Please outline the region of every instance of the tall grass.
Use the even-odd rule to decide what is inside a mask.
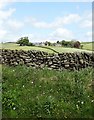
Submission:
[[[2,96],[2,105],[3,109],[2,110],[3,114],[3,118],[33,118],[35,117],[50,118],[92,118],[94,117],[93,113],[94,109],[93,103],[94,105],[94,99],[92,89],[90,86],[92,79],[92,77],[93,69],[91,68],[84,69],[80,71],[68,71],[66,70],[61,72],[59,71],[44,69],[45,70],[40,69],[36,69],[24,66],[20,66],[14,67],[3,66],[2,69],[3,74],[2,75],[2,91],[3,89]]]

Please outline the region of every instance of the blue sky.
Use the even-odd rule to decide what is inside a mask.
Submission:
[[[92,3],[90,2],[6,2],[6,4],[2,2],[2,3],[0,6],[0,41],[6,42],[11,41],[16,41],[21,37],[28,36],[31,42],[39,42],[48,41],[55,42],[58,40],[60,41],[64,39],[65,40],[73,40],[73,39],[81,41],[92,41]]]

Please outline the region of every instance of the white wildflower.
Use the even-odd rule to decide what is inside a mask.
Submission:
[[[15,108],[14,106],[13,110],[17,109]]]
[[[43,91],[43,96],[45,94]]]
[[[91,102],[94,102],[94,100],[91,100]]]
[[[76,104],[77,110],[79,108],[78,104],[77,106]]]
[[[81,104],[85,103],[83,102],[82,100]]]

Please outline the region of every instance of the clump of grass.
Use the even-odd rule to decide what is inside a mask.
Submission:
[[[91,83],[93,70],[92,68],[87,68],[80,71],[68,71],[66,70],[61,72],[59,71],[44,69],[45,70],[39,69],[34,69],[29,67],[23,66],[18,66],[14,67],[4,66],[3,64],[2,71],[2,105],[3,109],[2,110],[4,119],[5,118],[34,118],[34,117],[51,118],[92,118],[94,117],[92,113],[94,110],[93,103],[94,105],[94,99],[92,89],[87,86]]]

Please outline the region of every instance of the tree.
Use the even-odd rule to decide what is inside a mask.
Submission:
[[[62,46],[65,46],[65,40],[62,40],[61,43]]]
[[[80,48],[80,42],[78,41],[77,40],[74,44],[74,48]]]
[[[61,43],[62,46],[67,47],[71,47],[71,42],[69,41],[62,40]]]
[[[73,40],[71,40],[70,43],[71,48],[75,47],[74,46],[75,41]]]
[[[61,42],[57,41],[57,45],[58,44]]]
[[[51,46],[51,42],[48,42],[48,46]]]
[[[20,46],[24,46],[29,44],[29,40],[28,37],[21,37],[17,42],[17,44],[20,44]]]
[[[45,44],[46,47],[48,45],[48,41],[46,41]]]

